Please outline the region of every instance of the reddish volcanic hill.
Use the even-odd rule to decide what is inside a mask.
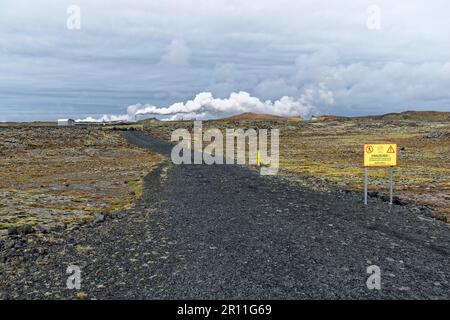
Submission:
[[[287,117],[274,115],[266,114],[261,114],[249,112],[248,112],[240,114],[218,120],[235,121],[250,121],[254,120],[283,121],[302,121],[305,119],[301,117],[300,116],[294,117]]]

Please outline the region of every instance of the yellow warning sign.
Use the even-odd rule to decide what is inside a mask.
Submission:
[[[392,145],[390,145],[387,151],[387,153],[395,153],[395,150]]]
[[[364,145],[363,149],[364,153],[364,167],[384,167],[397,166],[397,144],[393,143],[370,143]]]

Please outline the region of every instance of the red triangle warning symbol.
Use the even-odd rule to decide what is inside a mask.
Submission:
[[[393,145],[390,145],[387,151],[387,153],[395,153],[395,151],[393,147],[391,146]]]

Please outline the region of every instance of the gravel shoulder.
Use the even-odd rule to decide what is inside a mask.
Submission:
[[[412,213],[404,206],[390,206],[376,197],[367,208],[362,205],[360,192],[316,192],[282,179],[263,177],[245,167],[225,165],[174,165],[167,160],[146,177],[142,199],[132,209],[114,212],[101,222],[89,224],[71,231],[53,235],[45,241],[36,237],[15,237],[0,241],[0,299],[90,299],[375,299],[449,299],[450,231],[445,223]],[[129,142],[167,156],[172,148],[169,144],[146,136],[139,132],[125,132],[125,136]],[[66,267],[73,264],[81,268],[82,281],[80,290],[66,289]],[[381,290],[368,290],[366,268],[375,264],[381,268]]]

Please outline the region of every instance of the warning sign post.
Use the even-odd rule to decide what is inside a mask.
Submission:
[[[373,167],[390,167],[390,205],[393,201],[393,186],[394,182],[393,179],[394,169],[397,165],[398,159],[398,152],[397,154],[398,146],[396,143],[368,143],[363,145],[363,164],[365,172],[365,183],[364,204],[367,205],[368,179],[368,168]]]

